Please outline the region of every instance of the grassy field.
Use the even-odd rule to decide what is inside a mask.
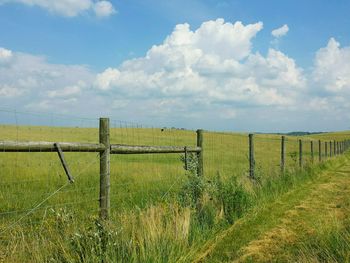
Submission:
[[[199,182],[183,169],[183,163],[179,154],[156,155],[113,155],[111,159],[111,219],[108,225],[102,228],[98,220],[99,158],[96,153],[65,153],[68,164],[75,178],[75,184],[68,184],[56,153],[0,153],[0,240],[0,259],[11,262],[95,262],[104,257],[110,262],[175,262],[186,253],[193,251],[211,237],[234,222],[258,203],[258,199],[265,200],[275,197],[307,179],[297,168],[298,137],[287,137],[287,175],[296,179],[289,181],[280,176],[280,135],[255,135],[256,174],[261,182],[259,188],[248,181],[248,134],[204,132],[204,179]],[[0,140],[43,141],[98,142],[98,128],[76,128],[2,125],[0,129]],[[163,145],[194,146],[196,141],[196,132],[183,130],[130,127],[114,127],[111,131],[111,142],[120,144],[143,145]],[[305,165],[307,169],[316,170],[321,168],[311,165],[309,140],[343,140],[350,137],[350,132],[320,134],[302,138],[304,142]],[[195,201],[195,197],[200,200],[200,209]],[[59,192],[51,194],[61,187]],[[318,150],[315,146],[315,157]]]

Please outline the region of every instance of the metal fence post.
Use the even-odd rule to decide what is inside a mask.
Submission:
[[[110,133],[109,118],[100,118],[99,127],[99,142],[105,146],[105,150],[100,153],[100,194],[99,198],[100,212],[100,219],[104,220],[108,219],[109,215],[110,203]]]

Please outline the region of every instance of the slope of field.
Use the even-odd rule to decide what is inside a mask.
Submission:
[[[233,226],[219,235],[215,239],[208,242],[204,249],[194,257],[194,262],[323,262],[349,262],[350,258],[350,158],[349,153],[341,163],[321,173],[313,180],[306,183],[302,186],[288,192],[273,202],[257,209],[236,222]]]

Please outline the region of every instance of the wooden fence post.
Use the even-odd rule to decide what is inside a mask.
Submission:
[[[319,162],[323,161],[322,160],[322,149],[321,140],[318,141],[319,151]]]
[[[330,145],[329,150],[329,154],[331,158],[333,156],[332,151],[332,141],[330,141],[329,144]]]
[[[109,215],[110,203],[110,133],[109,118],[100,118],[99,129],[99,142],[105,145],[105,150],[102,152],[100,152],[100,194],[99,198],[100,210],[100,219],[104,220],[108,219]]]
[[[281,139],[281,172],[284,173],[285,171],[285,136],[282,136]]]
[[[302,168],[303,166],[303,158],[302,145],[302,141],[303,140],[299,139],[299,167]]]
[[[201,149],[201,151],[197,153],[197,158],[198,162],[197,173],[198,176],[204,176],[204,170],[203,155],[204,157],[203,148],[203,130],[199,129],[198,131],[197,129],[197,147],[200,147]]]
[[[342,155],[343,151],[343,141],[340,141],[340,152]]]
[[[333,144],[333,148],[334,154],[332,155],[336,156],[336,142],[334,139]]]
[[[314,148],[313,141],[310,142],[310,146],[311,150],[310,148],[311,152],[311,161],[313,165],[314,161]]]
[[[253,134],[249,134],[249,175],[251,179],[255,179],[255,175],[254,173],[255,169],[255,165],[254,148],[254,136]]]
[[[339,156],[339,142],[337,140],[336,145],[337,156],[338,154]]]
[[[328,156],[328,149],[327,142],[324,143],[325,147],[325,157],[327,160]]]

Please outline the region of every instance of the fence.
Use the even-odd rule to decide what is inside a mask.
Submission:
[[[16,206],[21,207],[20,202],[14,203],[9,199],[6,207],[2,207],[0,215],[22,215],[15,223],[41,208],[43,204],[60,193],[64,196],[57,199],[60,205],[80,205],[92,202],[91,195],[98,195],[99,215],[103,220],[109,217],[111,207],[117,206],[126,197],[122,194],[128,193],[131,201],[139,204],[134,196],[137,187],[142,188],[142,184],[137,184],[137,179],[129,181],[122,176],[122,171],[134,178],[134,172],[138,177],[148,166],[148,159],[140,156],[150,156],[168,154],[176,154],[175,159],[168,158],[153,160],[149,162],[156,162],[157,169],[165,163],[171,164],[160,172],[174,169],[174,173],[170,173],[159,180],[159,185],[150,179],[149,184],[155,184],[154,189],[158,187],[164,187],[164,177],[174,181],[167,185],[161,193],[162,198],[173,188],[176,180],[172,175],[177,176],[182,172],[173,168],[178,165],[178,154],[185,154],[185,161],[188,154],[193,153],[198,157],[198,175],[209,178],[217,174],[224,177],[234,176],[256,178],[280,173],[290,169],[299,169],[303,167],[343,153],[349,146],[349,140],[336,141],[314,140],[306,138],[302,140],[296,137],[272,135],[252,134],[239,134],[196,131],[197,132],[162,128],[147,128],[136,125],[127,126],[119,122],[111,122],[105,118],[100,118],[98,134],[96,128],[86,127],[83,132],[74,128],[70,137],[79,140],[87,138],[85,143],[73,142],[66,142],[57,138],[51,142],[44,142],[37,140],[45,137],[45,129],[41,132],[40,127],[28,126],[23,133],[23,138],[28,139],[25,132],[30,129],[33,133],[34,140],[19,140],[20,130],[16,116],[16,125],[12,127],[6,126],[4,130],[8,129],[5,137],[16,137],[15,141],[0,141],[0,152],[16,154],[15,158],[6,160],[2,165],[2,173],[11,173],[9,163],[21,168],[13,180],[8,182],[2,181],[5,185],[20,183],[28,183],[20,176],[22,172],[26,172],[30,166],[36,164],[40,170],[44,165],[40,161],[44,153],[50,154],[51,161],[48,170],[48,181],[53,179],[49,177],[49,172],[59,168],[52,154],[58,155],[68,179],[65,183],[57,188],[47,185],[51,190],[36,202],[34,206],[24,209],[15,210]],[[77,166],[73,169],[72,154],[88,154],[95,153],[93,161],[85,163],[77,157]],[[81,195],[82,200],[78,202],[61,202],[70,194]],[[35,171],[33,171],[32,184],[27,187],[37,191],[41,186],[36,185]],[[18,151],[33,155],[21,164],[23,156],[17,156]],[[76,179],[88,170],[92,175],[86,177],[82,183]],[[62,188],[83,184],[85,189],[71,189],[66,190]],[[89,171],[99,161],[99,177],[96,176],[98,170]],[[174,136],[172,141],[164,139],[168,137],[171,132]],[[20,195],[23,188],[15,188],[16,194]],[[123,169],[122,164],[129,162],[133,164]],[[116,174],[111,187],[111,172]],[[95,137],[99,137],[99,142],[91,142]],[[52,128],[53,133],[63,128]],[[80,120],[85,123],[96,120]],[[131,186],[128,190],[125,186]]]
[[[99,143],[58,142],[30,142],[8,141],[0,141],[0,147],[3,152],[38,152],[42,153],[47,152],[57,152],[69,181],[73,182],[74,180],[70,172],[63,153],[64,151],[73,152],[98,152],[100,156],[100,192],[99,196],[100,214],[101,219],[107,219],[108,217],[110,206],[110,154],[157,154],[180,153],[196,153],[198,160],[198,167],[197,172],[199,176],[203,175],[203,149],[202,145],[203,141],[203,130],[197,130],[197,147],[183,146],[185,147],[169,146],[151,146],[111,144],[110,141],[110,122],[108,118],[101,118],[99,128]]]

